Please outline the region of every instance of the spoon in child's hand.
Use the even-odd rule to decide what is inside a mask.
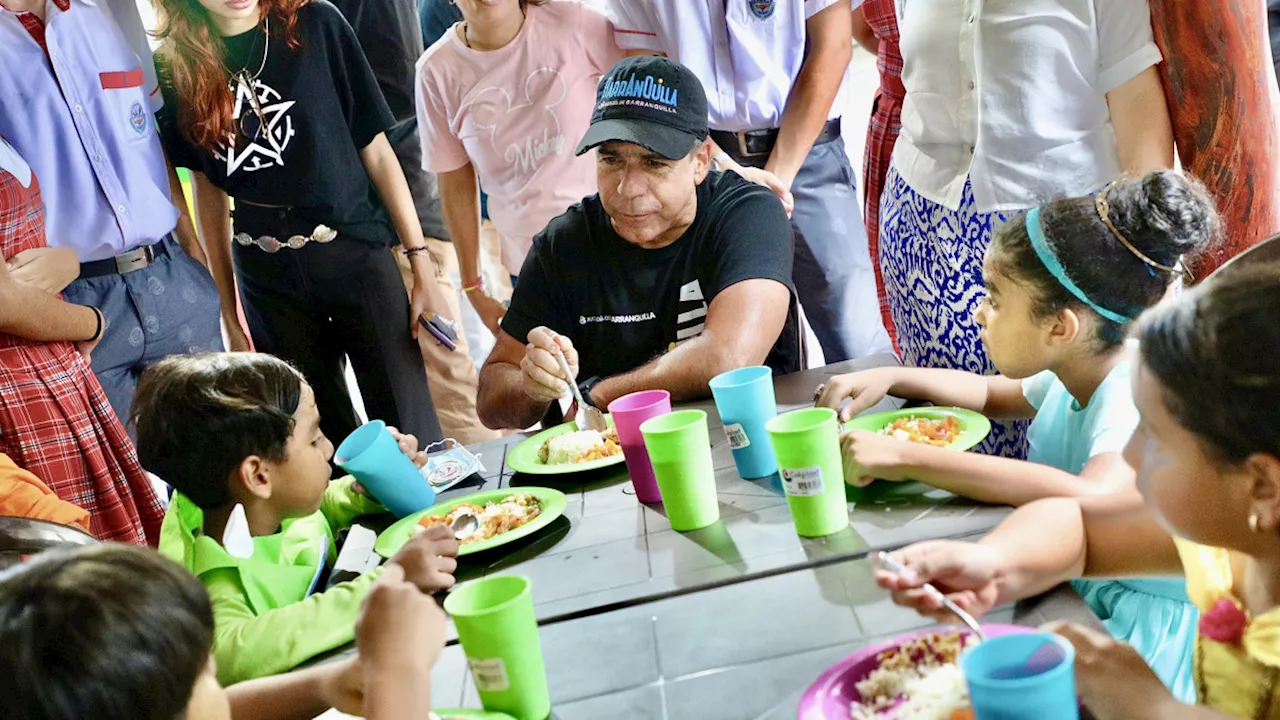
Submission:
[[[975,635],[979,641],[985,640],[986,636],[975,618],[931,584],[924,583],[922,589],[940,601],[944,607],[958,617]],[[877,564],[887,571],[897,574],[903,573],[906,568],[894,560],[888,553],[881,551],[875,555]]]

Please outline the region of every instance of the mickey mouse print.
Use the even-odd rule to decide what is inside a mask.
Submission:
[[[589,126],[599,78],[621,58],[610,22],[596,11],[577,2],[552,2],[540,5],[528,5],[523,27],[506,47],[481,52],[468,47],[456,31],[447,34],[427,51],[417,65],[417,106],[425,169],[442,175],[471,165],[489,199],[488,212],[502,239],[504,263],[512,274],[518,274],[534,237],[557,215],[596,192],[595,153],[575,156],[576,147]]]

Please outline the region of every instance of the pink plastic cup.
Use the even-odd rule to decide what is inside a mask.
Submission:
[[[641,424],[651,418],[671,412],[670,392],[663,390],[652,390],[633,393],[617,399],[607,406],[616,427],[626,463],[638,501],[645,503],[660,503],[662,498],[640,428]]]

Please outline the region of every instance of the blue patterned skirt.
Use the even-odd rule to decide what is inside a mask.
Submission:
[[[994,229],[1015,213],[977,213],[970,183],[966,181],[960,209],[954,211],[929,200],[912,189],[891,165],[881,197],[879,255],[883,278],[904,362],[909,366],[957,369],[983,374],[996,373],[982,345],[974,315],[983,297],[982,272],[983,259]],[[977,448],[978,452],[1022,459],[1026,457],[1026,421],[1009,423],[994,423],[991,435]]]

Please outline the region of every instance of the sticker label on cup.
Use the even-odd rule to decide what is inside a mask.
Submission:
[[[781,476],[786,494],[797,497],[804,497],[821,495],[825,489],[821,467],[808,467],[810,468],[786,469],[781,469]]]
[[[510,689],[510,681],[506,671],[504,661],[500,658],[485,659],[467,658],[477,690],[484,692],[501,692]]]
[[[751,443],[742,424],[728,424],[724,428],[729,443],[732,450],[744,449],[750,446]]]

